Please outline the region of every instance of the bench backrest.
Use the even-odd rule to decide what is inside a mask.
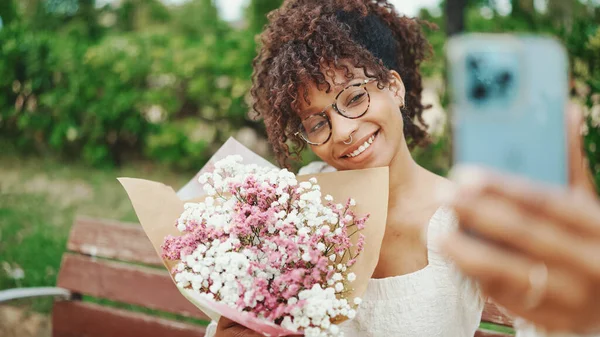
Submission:
[[[58,286],[70,290],[74,293],[174,314],[204,321],[209,320],[206,316],[179,293],[139,224],[80,217],[75,220],[70,235],[67,248],[69,252],[64,255],[58,279]],[[180,322],[136,312],[80,301],[65,301],[56,303],[53,312],[53,337],[88,337],[141,336],[197,337],[204,335],[204,327],[200,325]],[[482,317],[482,322],[512,327],[512,321],[500,312],[494,304],[488,302]],[[480,330],[475,337],[502,337],[510,335]]]

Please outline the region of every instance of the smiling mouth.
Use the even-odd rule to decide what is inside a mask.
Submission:
[[[377,136],[379,131],[377,131],[370,137],[357,149],[351,153],[344,156],[342,157],[345,158],[353,158],[358,156],[368,149],[372,144]]]

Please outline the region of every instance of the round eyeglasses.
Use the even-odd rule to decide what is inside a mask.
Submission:
[[[331,107],[342,116],[349,119],[356,119],[365,115],[369,108],[370,104],[370,97],[366,85],[376,80],[371,78],[348,86],[338,93],[335,99],[335,102],[328,106],[320,112],[312,115],[302,120],[295,135],[300,137],[309,144],[314,145],[321,145],[325,143],[331,138],[332,130],[332,124],[330,118],[325,111]]]

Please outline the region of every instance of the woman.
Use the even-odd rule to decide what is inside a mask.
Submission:
[[[390,182],[388,220],[378,265],[366,292],[356,318],[341,325],[346,336],[473,336],[479,324],[484,303],[476,284],[463,277],[442,255],[437,240],[457,228],[457,221],[452,212],[441,204],[435,196],[452,187],[451,183],[419,166],[410,155],[410,148],[427,143],[427,135],[423,127],[421,96],[422,88],[419,65],[431,50],[418,21],[397,15],[392,5],[382,0],[290,0],[269,16],[270,22],[262,35],[262,47],[255,61],[252,94],[255,101],[254,109],[263,117],[274,152],[282,165],[286,166],[293,157],[287,142],[292,141],[297,149],[307,146],[323,161],[337,170],[347,170],[386,166],[390,168]],[[216,336],[259,336],[227,319],[221,319],[216,327],[214,323],[208,331],[216,330]]]

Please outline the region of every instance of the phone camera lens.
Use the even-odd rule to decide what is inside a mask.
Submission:
[[[476,85],[475,85],[472,90],[471,93],[472,98],[479,101],[482,100],[484,100],[487,96],[488,91],[486,87],[482,84],[481,83]]]

